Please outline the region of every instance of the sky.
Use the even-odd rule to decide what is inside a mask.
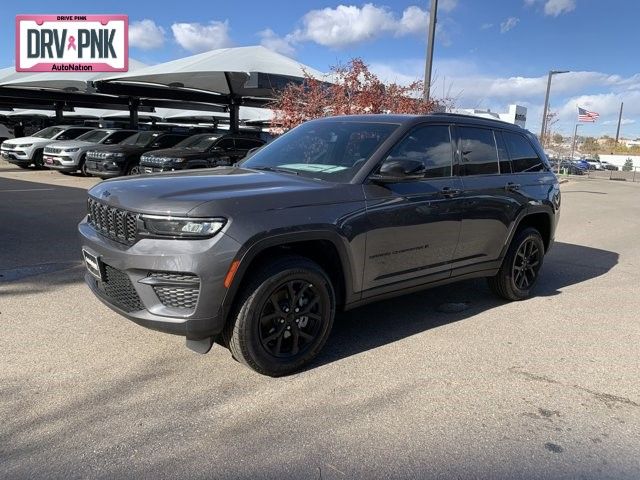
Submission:
[[[572,135],[577,118],[577,105],[601,114],[597,123],[583,125],[580,130],[583,135],[615,135],[620,102],[625,102],[621,136],[632,138],[640,137],[640,66],[638,59],[640,2],[631,0],[439,0],[434,60],[433,97],[452,97],[456,107],[489,109],[503,113],[509,104],[516,103],[528,107],[527,129],[539,134],[548,70],[570,70],[553,78],[550,103],[559,120],[552,129],[565,135]],[[321,71],[328,71],[332,66],[360,56],[383,80],[407,83],[424,77],[430,1],[392,0],[358,2],[255,0],[229,1],[181,0],[174,2],[138,0],[109,0],[83,3],[79,12],[76,0],[22,0],[4,3],[0,29],[0,67],[14,65],[14,16],[18,14],[83,14],[98,13],[129,14],[130,57],[151,64],[162,62],[216,48],[262,44]]]

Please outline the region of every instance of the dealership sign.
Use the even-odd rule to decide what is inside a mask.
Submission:
[[[53,71],[72,72],[121,72],[128,71],[128,15],[17,15],[16,20],[16,71],[26,71],[47,72]]]

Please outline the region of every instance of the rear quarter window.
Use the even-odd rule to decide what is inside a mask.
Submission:
[[[510,155],[513,171],[514,173],[537,172],[546,171],[546,162],[541,159],[529,140],[523,135],[517,133],[504,131],[503,136],[504,140]]]

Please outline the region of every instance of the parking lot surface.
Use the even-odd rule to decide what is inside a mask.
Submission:
[[[555,245],[546,258],[535,298],[510,304],[493,297],[482,280],[467,281],[371,305],[338,315],[330,340],[317,361],[304,372],[281,379],[264,378],[239,365],[218,345],[206,356],[187,351],[182,338],[148,331],[114,314],[93,297],[83,283],[76,224],[85,214],[86,189],[97,180],[43,171],[20,170],[0,164],[0,425],[0,478],[275,478],[279,479],[406,478],[553,478],[624,479],[640,478],[640,184],[596,179],[574,179],[563,185],[563,207]]]

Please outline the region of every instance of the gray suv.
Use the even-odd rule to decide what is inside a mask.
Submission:
[[[319,353],[329,335],[337,311],[426,288],[470,278],[486,277],[493,291],[507,300],[527,299],[536,283],[545,254],[552,245],[560,207],[559,185],[536,138],[528,131],[504,122],[452,114],[420,116],[372,115],[328,118],[307,122],[272,142],[236,166],[102,182],[89,191],[88,215],[79,225],[88,286],[107,306],[136,323],[161,331],[185,336],[189,347],[205,354],[216,340],[229,348],[236,359],[261,373],[273,376],[285,375],[304,367]]]

